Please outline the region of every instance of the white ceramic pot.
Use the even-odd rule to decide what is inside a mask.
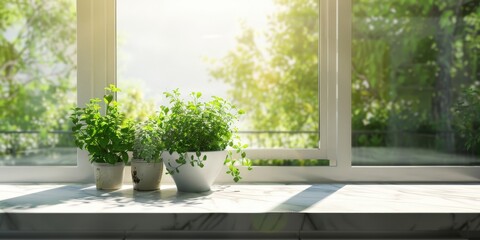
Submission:
[[[134,190],[146,191],[159,189],[161,179],[163,171],[163,161],[157,162],[149,162],[139,159],[133,159],[131,163],[131,170],[132,180],[134,184]]]
[[[124,163],[122,162],[114,164],[102,163],[93,163],[96,186],[97,189],[102,190],[114,190],[122,188],[123,181]]]
[[[185,192],[202,192],[209,191],[211,186],[221,170],[225,159],[227,155],[227,151],[215,151],[211,152],[202,152],[201,158],[203,159],[203,155],[207,155],[207,159],[204,163],[204,167],[202,168],[196,165],[193,167],[189,164],[190,158],[192,155],[196,157],[194,152],[190,152],[186,153],[187,164],[183,165],[178,168],[179,172],[172,174],[172,178],[173,178],[177,187],[178,191]],[[179,165],[175,160],[179,157],[178,153],[169,154],[168,152],[164,152],[162,155],[163,160],[166,168],[173,171]]]

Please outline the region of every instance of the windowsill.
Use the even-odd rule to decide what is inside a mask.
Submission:
[[[409,231],[432,231],[475,232],[480,231],[480,185],[472,184],[326,184],[302,185],[215,185],[210,192],[196,194],[177,192],[174,185],[163,185],[159,191],[143,192],[133,191],[130,184],[117,191],[97,191],[93,185],[64,185],[56,184],[28,185],[24,184],[12,185],[0,185],[0,236],[21,231],[79,231],[140,232],[188,230],[192,231],[249,232],[287,232],[298,234],[303,232],[384,231],[402,232]]]

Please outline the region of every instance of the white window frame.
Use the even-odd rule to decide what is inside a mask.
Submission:
[[[320,113],[327,113],[320,116],[320,134],[322,140],[319,158],[324,156],[335,164],[328,167],[266,167],[255,167],[252,172],[242,171],[244,182],[306,183],[319,182],[442,182],[478,182],[480,178],[480,166],[352,166],[351,149],[352,151],[351,138],[351,43],[352,0],[320,0],[320,48],[319,59]],[[221,176],[216,180],[228,182],[228,176]],[[267,152],[262,152],[261,157],[271,154]]]
[[[78,105],[83,106],[88,103],[89,99],[95,97],[102,98],[105,92],[104,88],[110,84],[115,84],[116,47],[115,18],[115,1],[109,0],[77,0],[77,101]],[[94,182],[93,169],[88,159],[88,155],[86,151],[77,150],[77,166],[12,166],[0,167],[0,182],[28,183],[37,182]]]
[[[244,183],[301,183],[324,182],[477,182],[480,177],[480,167],[472,166],[352,166],[351,153],[351,0],[320,0],[319,83],[320,120],[319,128],[321,143],[318,149],[249,149],[246,154],[252,159],[330,159],[330,166],[318,167],[314,166],[304,167],[256,166],[251,172],[241,168]],[[116,0],[77,0],[78,28],[77,32],[78,56],[78,76],[77,81],[78,105],[84,105],[92,97],[103,97],[104,88],[110,84],[116,84]],[[0,182],[93,182],[93,172],[86,152],[78,150],[77,166],[16,166],[0,168]],[[216,183],[232,183],[231,177],[221,173]]]

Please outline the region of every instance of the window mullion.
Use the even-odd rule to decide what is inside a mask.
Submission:
[[[104,88],[111,84],[116,84],[116,43],[115,10],[115,0],[77,0],[78,16],[78,74],[77,78],[78,92],[78,106],[84,106],[93,97],[102,98],[105,92]]]
[[[321,20],[322,18],[320,41],[321,46],[320,65],[321,69],[320,73],[321,95],[320,111],[323,116],[321,120],[322,127],[321,131],[323,142],[321,148],[325,149],[327,158],[331,161],[331,166],[338,165],[337,160],[337,124],[336,83],[336,50],[337,46],[336,35],[336,24],[337,26],[336,7],[335,0],[322,0],[322,5]]]
[[[338,90],[337,101],[337,118],[338,128],[337,135],[338,147],[337,156],[339,160],[338,166],[347,168],[351,167],[351,0],[337,0],[337,28],[336,26],[337,44],[336,48],[337,50],[337,84]]]
[[[84,106],[92,97],[102,98],[105,92],[104,88],[111,84],[115,84],[116,70],[116,62],[115,7],[115,0],[77,0],[78,14],[78,37],[78,75],[77,79],[78,91],[78,106]],[[92,175],[91,167],[85,152],[78,150],[77,158],[78,164],[86,174]]]
[[[328,6],[326,0],[320,0],[319,9],[319,30],[318,63],[318,70],[319,76],[318,82],[319,116],[319,133],[320,139],[318,145],[321,155],[327,157],[328,153],[329,138],[328,135],[328,75],[326,70],[328,67],[327,43],[328,15]],[[330,166],[335,165],[334,161],[330,160]]]

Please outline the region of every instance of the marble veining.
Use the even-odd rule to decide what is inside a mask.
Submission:
[[[2,212],[53,213],[129,213],[143,212],[166,213],[267,213],[282,212],[307,213],[480,213],[480,185],[471,184],[441,185],[403,185],[322,184],[318,185],[215,185],[210,192],[200,193],[188,193],[178,192],[174,185],[162,186],[160,190],[143,192],[135,191],[128,185],[119,190],[113,191],[98,191],[91,185],[0,185],[0,208]]]
[[[215,185],[210,192],[200,193],[186,193],[178,192],[174,185],[163,185],[159,191],[135,192],[130,184],[117,191],[98,191],[93,185],[59,184],[38,185],[0,185],[0,239],[2,232],[49,230],[54,231],[60,228],[64,231],[118,231],[131,232],[154,231],[246,231],[274,233],[287,232],[293,236],[301,235],[303,231],[457,231],[465,232],[480,231],[480,185],[472,184],[326,184],[301,185],[263,185],[259,184],[241,185]]]

